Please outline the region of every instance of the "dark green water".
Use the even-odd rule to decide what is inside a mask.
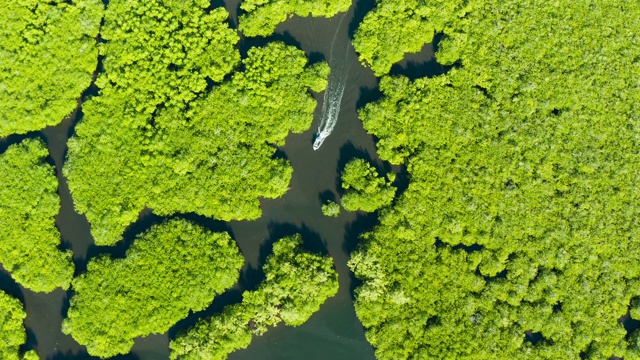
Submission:
[[[173,327],[167,334],[153,335],[137,340],[132,353],[115,359],[169,359],[168,342],[175,333],[192,325],[198,318],[216,313],[225,305],[240,301],[242,291],[256,287],[262,278],[261,267],[270,251],[272,243],[283,236],[301,232],[308,250],[326,253],[332,256],[339,275],[340,289],[338,295],[328,300],[308,322],[296,329],[282,325],[269,330],[263,337],[255,337],[250,347],[232,354],[229,359],[374,359],[374,351],[365,338],[363,328],[356,317],[352,302],[352,292],[355,285],[347,266],[348,254],[356,246],[358,234],[376,224],[376,216],[343,212],[337,219],[322,216],[321,206],[324,199],[338,198],[338,172],[347,161],[355,156],[368,158],[386,171],[401,171],[380,162],[375,152],[374,139],[365,132],[357,116],[357,108],[378,97],[377,80],[371,71],[361,66],[350,43],[350,35],[373,4],[371,0],[357,0],[338,29],[341,14],[331,19],[293,18],[279,26],[274,38],[242,40],[241,48],[244,52],[250,46],[263,44],[268,40],[280,40],[303,49],[312,61],[328,60],[335,34],[334,53],[346,54],[347,81],[337,126],[318,151],[313,151],[312,146],[322,106],[322,94],[315,94],[318,104],[312,129],[302,134],[291,134],[280,153],[291,161],[294,170],[289,192],[280,199],[262,201],[263,216],[259,220],[224,223],[192,215],[185,216],[216,231],[227,230],[236,241],[246,260],[240,279],[236,287],[219,296],[207,310],[193,315]],[[61,211],[56,220],[63,239],[63,248],[73,249],[77,272],[84,272],[87,261],[104,252],[122,257],[134,237],[161,219],[147,211],[127,230],[124,240],[115,247],[99,248],[94,245],[86,219],[74,211],[71,197],[61,170],[66,152],[66,141],[73,133],[73,127],[81,118],[81,112],[77,112],[59,125],[27,136],[39,136],[46,140],[60,180]],[[17,285],[4,270],[0,270],[0,288],[23,300],[28,315],[25,323],[28,333],[28,343],[24,350],[35,349],[42,359],[93,359],[72,338],[61,333],[60,328],[68,307],[68,299],[72,293],[58,290],[50,294],[36,294]],[[417,76],[433,61],[433,46],[427,45],[421,53],[409,56],[394,68],[394,72]],[[239,0],[225,2],[235,27]],[[0,141],[0,149],[4,149],[8,143],[20,141],[24,136],[14,136]]]

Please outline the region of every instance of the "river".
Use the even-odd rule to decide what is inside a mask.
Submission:
[[[276,36],[267,40],[280,40],[303,49],[312,61],[328,60],[335,33],[334,51],[346,54],[348,74],[337,124],[333,132],[316,152],[311,148],[321,115],[323,94],[314,94],[318,102],[314,123],[309,130],[301,134],[290,134],[285,145],[277,154],[287,158],[294,169],[289,191],[280,199],[261,200],[263,216],[255,221],[219,222],[192,215],[185,216],[216,231],[227,230],[237,242],[246,260],[239,283],[234,288],[219,296],[207,310],[192,315],[172,328],[168,333],[137,339],[131,353],[113,359],[169,359],[168,342],[175,333],[192,325],[198,318],[218,312],[224,305],[240,301],[242,291],[255,288],[263,276],[260,269],[274,242],[283,236],[299,232],[303,235],[307,249],[328,254],[333,258],[339,275],[340,289],[336,296],[328,300],[308,322],[297,328],[282,325],[269,330],[263,337],[255,337],[249,348],[233,353],[228,359],[323,359],[346,360],[375,359],[373,347],[365,340],[364,330],[356,317],[352,302],[354,280],[347,267],[348,254],[356,247],[357,235],[375,224],[377,216],[344,212],[337,218],[326,217],[320,212],[323,200],[338,198],[338,174],[346,162],[355,156],[368,158],[386,171],[401,172],[401,168],[382,163],[377,157],[373,138],[367,134],[357,116],[356,109],[380,96],[377,87],[378,81],[370,70],[360,66],[350,41],[350,36],[364,15],[375,3],[371,0],[356,0],[336,33],[341,15],[330,19],[294,17],[277,27]],[[161,220],[147,210],[127,231],[124,240],[115,247],[95,247],[86,218],[75,212],[66,181],[61,173],[68,138],[72,135],[74,126],[83,117],[80,110],[58,125],[27,136],[40,136],[46,140],[60,181],[59,191],[62,207],[56,221],[63,238],[63,249],[73,249],[76,273],[84,271],[88,260],[104,252],[122,257],[134,236]],[[23,350],[35,349],[42,359],[95,359],[70,337],[61,333],[60,329],[72,291],[57,290],[50,294],[37,294],[23,288],[15,283],[4,270],[0,269],[0,288],[19,298],[26,305],[28,341]],[[427,44],[421,53],[409,56],[394,68],[395,73],[406,73],[413,78],[433,63],[433,47]],[[236,28],[239,0],[231,0],[224,3],[231,15],[232,25]],[[243,39],[240,46],[244,56],[249,46],[265,44],[265,39]],[[20,141],[24,136],[13,136],[0,141],[0,151],[9,143]]]

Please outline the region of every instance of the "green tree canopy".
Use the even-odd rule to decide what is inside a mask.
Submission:
[[[35,360],[40,359],[33,350],[26,353],[21,357],[19,354],[19,349],[26,341],[26,332],[23,323],[26,314],[20,301],[5,293],[0,290],[0,340],[0,358],[4,360],[17,360],[21,359],[28,360]]]
[[[149,10],[139,2],[144,17],[122,14],[129,27],[149,30],[138,37],[120,34],[122,27],[118,2],[106,13],[105,38],[110,39],[109,29],[121,39],[105,47],[105,75],[100,77],[101,93],[84,104],[85,117],[76,128],[76,134],[69,142],[69,157],[64,169],[78,212],[87,215],[96,244],[113,245],[128,225],[136,220],[140,211],[149,207],[158,215],[168,215],[180,212],[192,212],[225,220],[238,219],[256,219],[261,215],[258,197],[277,198],[286,192],[292,171],[286,160],[272,158],[276,150],[273,144],[282,145],[289,131],[302,132],[310,127],[316,103],[307,90],[321,91],[325,88],[329,70],[325,62],[309,66],[303,51],[275,42],[261,48],[251,49],[243,64],[243,70],[205,94],[206,77],[218,81],[231,70],[239,55],[234,46],[239,38],[227,27],[225,9],[217,9],[208,14],[199,7],[196,12],[205,28],[194,26],[192,17],[182,17],[182,6],[175,2],[171,11],[158,5]],[[177,67],[163,63],[169,56],[161,55],[166,42],[180,44],[183,40],[190,44],[171,51],[186,51],[176,56],[186,65]],[[139,61],[126,60],[139,53],[150,57]],[[166,23],[155,21],[154,11],[162,13]],[[160,54],[143,47],[148,43],[157,48]],[[158,86],[143,84],[145,78]],[[181,26],[175,25],[177,19],[185,23]]]
[[[136,337],[165,332],[178,321],[187,317],[190,311],[200,311],[207,307],[218,294],[233,286],[239,276],[239,271],[244,261],[233,240],[225,233],[212,233],[199,226],[184,220],[174,219],[153,227],[138,237],[122,259],[114,259],[107,255],[89,261],[87,272],[74,279],[73,286],[75,293],[71,300],[67,317],[63,323],[63,332],[70,335],[81,344],[87,346],[88,352],[95,356],[108,357],[129,352]]]
[[[221,314],[200,321],[192,328],[182,333],[170,344],[172,359],[195,359],[222,360],[235,350],[245,348],[250,344],[252,335],[261,335],[266,331],[268,326],[274,326],[283,321],[290,326],[299,326],[308,320],[328,298],[334,296],[338,290],[337,274],[333,268],[333,260],[329,257],[305,252],[302,248],[302,238],[298,235],[281,239],[274,244],[272,254],[268,257],[264,266],[265,278],[256,291],[244,291],[242,303],[226,307]]]
[[[630,342],[619,319],[627,312],[631,299],[640,295],[640,243],[638,174],[640,170],[640,93],[637,88],[640,81],[638,3],[617,1],[531,2],[510,0],[501,2],[475,1],[478,10],[448,25],[437,58],[448,65],[458,61],[463,65],[442,76],[411,81],[405,78],[384,78],[380,85],[385,97],[360,112],[366,129],[378,137],[379,153],[384,160],[407,164],[411,183],[392,209],[384,212],[376,229],[364,236],[363,247],[353,255],[350,266],[364,283],[356,292],[356,309],[379,359],[435,358],[480,359],[607,359],[614,355],[634,360],[640,356],[636,342]],[[543,336],[536,346],[524,339],[527,331]]]
[[[335,217],[339,216],[340,212],[340,205],[333,201],[329,200],[326,204],[323,204],[321,210],[324,215],[330,217]]]
[[[240,16],[239,23],[239,28],[245,36],[253,37],[258,36],[266,37],[272,35],[278,25],[295,15],[303,17],[332,17],[341,12],[346,12],[351,5],[351,1],[347,0],[244,0],[239,7],[247,13]]]
[[[374,9],[368,13],[359,25],[354,37],[353,44],[361,62],[366,66],[370,66],[376,75],[380,76],[388,73],[393,64],[401,60],[406,53],[418,53],[424,45],[430,43],[436,33],[450,30],[455,32],[455,26],[462,22],[469,22],[465,15],[488,1],[438,0],[423,1],[417,0],[378,0]]]
[[[55,168],[46,162],[49,153],[44,143],[39,140],[27,139],[18,144],[9,146],[5,153],[0,154],[0,172],[3,184],[0,190],[0,262],[18,283],[33,291],[49,293],[59,287],[65,289],[69,287],[74,271],[71,251],[62,252],[58,249],[61,239],[55,223],[55,217],[60,208],[60,200],[57,193],[58,183],[55,173]]]
[[[142,113],[147,116],[132,117],[128,116],[117,119],[120,126],[144,127],[146,123],[135,120],[147,120],[160,107],[177,107],[182,109],[207,87],[207,79],[217,82],[221,81],[240,61],[240,56],[235,46],[239,39],[235,31],[229,28],[227,11],[222,7],[207,11],[211,5],[209,0],[155,0],[141,1],[111,0],[107,9],[101,35],[106,42],[99,50],[104,57],[104,72],[96,83],[102,90],[102,95],[111,97],[114,90],[127,99],[125,111]]]
[[[103,12],[103,3],[99,0],[78,0],[74,1],[50,0],[2,0],[0,12],[0,86],[0,138],[16,133],[22,134],[59,123],[78,106],[78,99],[90,83],[98,62],[96,41]]]
[[[376,169],[364,159],[353,159],[346,164],[341,174],[342,186],[345,192],[341,199],[341,203],[344,208],[349,211],[356,211],[361,210],[367,212],[373,212],[381,208],[391,204],[395,196],[396,188],[392,186],[390,181],[379,175]]]

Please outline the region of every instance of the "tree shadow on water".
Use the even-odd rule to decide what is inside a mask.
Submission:
[[[325,243],[321,240],[319,235],[304,225],[300,227],[291,224],[271,223],[269,225],[270,237],[260,247],[258,266],[254,268],[251,264],[246,264],[241,272],[237,286],[217,296],[208,308],[199,312],[193,313],[173,326],[169,331],[169,336],[172,340],[180,333],[194,326],[199,320],[211,317],[222,312],[225,307],[232,304],[236,304],[241,302],[244,291],[251,291],[256,290],[265,277],[262,267],[266,263],[266,259],[272,252],[273,244],[283,237],[290,236],[298,233],[302,235],[305,250],[326,255],[328,252]]]
[[[379,175],[384,176],[390,172],[392,172],[392,168],[390,164],[379,159],[379,158],[375,152],[372,156],[368,150],[358,147],[353,142],[349,141],[340,148],[339,158],[337,163],[336,172],[337,173],[336,188],[340,193],[342,190],[342,186],[340,174],[341,174],[346,164],[350,161],[357,158],[363,159],[373,166],[377,171]]]
[[[403,164],[397,167],[397,171],[395,171],[396,177],[392,185],[396,187],[397,189],[395,197],[396,200],[407,190],[410,182],[410,175],[407,169],[406,165]],[[394,202],[395,204],[395,199]]]
[[[626,314],[621,317],[618,321],[624,328],[626,332],[626,336],[625,337],[626,339],[630,339],[633,332],[640,328],[640,321],[631,317],[630,309],[629,309]]]
[[[92,356],[87,353],[86,350],[74,351],[69,350],[65,352],[59,351],[52,355],[47,357],[46,360],[99,360],[99,357]],[[109,358],[112,360],[141,360],[136,354],[129,353],[131,354],[120,355]]]
[[[26,342],[22,345],[20,347],[20,353],[23,354],[29,351],[34,350],[36,349],[38,345],[38,341],[36,336],[32,329],[28,327],[26,327]]]
[[[30,132],[26,134],[15,134],[4,138],[0,138],[0,154],[2,154],[11,146],[20,143],[26,139],[40,139],[46,142],[41,133],[36,131],[34,132]],[[49,159],[46,160],[49,162]]]
[[[242,290],[236,287],[234,287],[216,296],[211,304],[205,310],[190,313],[189,316],[173,325],[169,330],[168,334],[170,339],[173,340],[182,332],[193,327],[199,320],[209,318],[214,315],[221,313],[226,306],[240,303],[242,300]]]
[[[75,294],[75,292],[71,286],[69,289],[65,291],[65,295],[62,299],[62,306],[60,310],[61,317],[62,319],[66,319],[68,314],[68,311],[70,307],[70,300]]]
[[[292,33],[286,31],[282,33],[275,33],[267,37],[241,37],[240,44],[240,52],[242,59],[247,58],[249,50],[253,47],[263,47],[270,43],[275,42],[282,42],[287,45],[297,47],[295,48],[301,49],[301,43],[290,34]]]
[[[261,264],[265,263],[267,256],[271,254],[272,250],[273,244],[282,238],[298,234],[302,237],[304,250],[315,254],[328,255],[327,245],[325,241],[321,238],[319,234],[309,228],[303,223],[300,227],[289,223],[277,223],[273,222],[268,225],[270,236],[269,240],[260,247],[260,260]]]
[[[328,255],[328,251],[326,242],[322,240],[319,234],[309,228],[304,224],[298,226],[288,223],[277,223],[273,222],[268,225],[270,235],[268,239],[260,246],[258,266],[256,267],[249,265],[245,270],[241,276],[240,282],[241,286],[244,290],[255,290],[264,279],[265,275],[262,268],[266,262],[267,257],[273,252],[273,244],[284,237],[300,234],[302,238],[304,250],[315,254]]]
[[[358,248],[360,241],[360,236],[364,233],[372,230],[378,224],[378,212],[370,213],[358,212],[355,220],[345,226],[345,235],[342,247],[344,252],[348,254],[351,258],[351,253]],[[349,273],[350,279],[350,292],[352,299],[355,299],[354,294],[355,289],[362,284],[361,280],[355,277],[354,273],[350,271]]]
[[[147,230],[153,225],[160,223],[165,219],[152,213],[150,209],[145,209],[140,214],[137,221],[128,226],[123,235],[121,240],[113,246],[100,246],[93,244],[89,246],[86,257],[83,259],[78,259],[76,262],[76,275],[86,272],[88,262],[95,258],[95,257],[107,254],[114,258],[124,258],[127,250],[128,250],[135,239],[143,232]]]
[[[272,158],[274,159],[278,159],[289,160],[289,159],[284,148],[282,147],[280,147],[274,146],[275,150],[273,155]]]
[[[435,35],[431,43],[428,43],[423,46],[420,52],[406,54],[403,60],[393,65],[388,75],[395,76],[402,75],[407,77],[412,80],[427,77],[429,78],[445,74],[455,67],[459,67],[461,64],[455,64],[451,66],[441,64],[437,62],[435,55],[439,49],[440,43],[444,37],[443,32]]]
[[[376,85],[375,87],[360,87],[360,92],[359,97],[356,103],[356,109],[359,110],[365,107],[367,104],[376,102],[384,97],[384,95],[379,88],[380,87]]]
[[[328,203],[329,201],[336,202],[337,202],[337,200],[334,192],[328,189],[319,193],[318,197],[321,203],[324,204]]]
[[[233,237],[232,232],[227,223],[194,213],[175,214],[168,217],[164,217],[154,214],[151,209],[147,208],[140,213],[138,220],[127,227],[120,241],[113,246],[99,246],[92,244],[89,249],[85,258],[76,262],[76,274],[85,272],[88,262],[92,259],[103,254],[107,254],[114,258],[124,258],[128,249],[130,248],[134,240],[147,231],[153,226],[163,223],[173,219],[184,219],[203,227],[208,230],[214,232],[227,232]]]
[[[349,25],[348,37],[352,40],[354,39],[354,35],[358,27],[363,20],[367,13],[368,13],[376,7],[376,0],[355,0],[355,8],[353,17]]]
[[[11,276],[9,272],[5,270],[3,266],[0,263],[0,289],[13,297],[19,299],[24,305],[24,295],[22,289],[18,284]]]

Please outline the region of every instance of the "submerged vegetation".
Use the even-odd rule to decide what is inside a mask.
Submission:
[[[59,0],[6,0],[1,2],[0,17],[0,86],[0,138],[16,133],[22,134],[59,123],[78,106],[78,99],[84,90],[89,87],[92,76],[98,63],[96,39],[103,13],[103,5],[101,0],[77,0],[72,2]]]
[[[192,328],[182,333],[171,343],[171,359],[204,359],[211,360],[226,359],[227,355],[236,350],[246,348],[250,343],[253,335],[263,335],[268,327],[278,325],[281,321],[290,326],[299,326],[308,320],[328,298],[334,296],[338,290],[337,274],[333,268],[332,258],[305,252],[302,248],[302,238],[298,235],[281,239],[273,245],[273,253],[268,257],[264,266],[265,278],[256,291],[244,291],[242,303],[225,307],[222,313],[207,319],[202,319]]]
[[[231,237],[225,233],[213,233],[187,221],[174,219],[153,227],[137,238],[123,259],[114,259],[107,255],[90,260],[86,272],[73,280],[73,287],[75,294],[71,299],[68,314],[63,324],[63,332],[70,335],[81,344],[87,346],[88,352],[95,356],[106,357],[128,353],[133,345],[134,338],[168,331],[170,327],[193,311],[203,310],[213,301],[214,297],[234,285],[239,276],[239,271],[244,261]]]
[[[96,244],[113,245],[128,225],[135,221],[142,210],[149,208],[161,216],[192,212],[224,220],[256,219],[261,215],[258,197],[276,198],[286,193],[292,170],[285,159],[274,158],[275,145],[283,145],[288,132],[302,132],[310,127],[316,102],[307,90],[323,91],[329,70],[325,62],[309,66],[303,51],[278,43],[251,49],[242,63],[243,70],[234,73],[228,81],[214,85],[212,91],[205,93],[207,80],[220,81],[236,64],[240,53],[233,47],[239,38],[226,24],[226,12],[222,8],[209,12],[190,6],[193,17],[181,18],[184,2],[165,3],[157,8],[166,23],[156,23],[154,14],[148,17],[128,16],[129,12],[145,12],[150,5],[127,2],[125,7],[114,0],[107,11],[104,37],[110,41],[104,49],[105,72],[97,82],[102,88],[99,96],[91,98],[83,107],[85,116],[69,143],[69,154],[65,172],[78,211],[87,215]],[[137,32],[122,33],[121,28],[135,27]],[[176,43],[175,48],[165,49],[165,43]],[[184,21],[181,27],[173,18]]]
[[[341,201],[342,206],[348,211],[358,211],[373,212],[383,207],[390,205],[394,198],[396,192],[396,188],[390,184],[394,181],[394,174],[391,173],[388,180],[378,174],[377,170],[364,159],[353,159],[345,165],[341,175],[342,189],[345,191]]]
[[[4,360],[36,360],[40,357],[32,350],[19,357],[19,349],[26,341],[26,333],[23,325],[23,321],[26,316],[25,312],[20,301],[5,293],[0,290],[0,340],[0,358]]]
[[[407,163],[411,184],[392,208],[384,212],[375,230],[363,236],[362,248],[353,255],[350,265],[364,284],[356,290],[356,309],[379,359],[441,358],[552,359],[604,359],[616,356],[634,360],[640,357],[638,343],[630,340],[619,319],[627,313],[631,300],[640,296],[640,245],[638,173],[640,169],[639,93],[640,71],[638,60],[640,26],[636,4],[614,1],[586,2],[532,2],[509,0],[483,7],[484,1],[469,1],[467,15],[450,20],[436,58],[441,64],[461,64],[445,75],[411,81],[403,77],[383,78],[380,87],[385,96],[360,112],[366,129],[379,138],[378,146],[380,157],[396,164]],[[451,7],[436,2],[424,5],[430,14],[447,14]],[[399,36],[405,28],[385,28]],[[537,334],[539,342],[529,341],[526,334]]]
[[[60,200],[57,193],[58,184],[54,167],[46,162],[49,153],[43,142],[39,140],[27,139],[18,144],[12,145],[0,156],[0,172],[3,184],[0,188],[0,228],[2,232],[0,239],[0,262],[16,281],[32,291],[49,293],[59,287],[65,289],[69,287],[74,271],[71,251],[60,251],[58,247],[61,241],[60,234],[55,225],[55,217],[60,208]]]

